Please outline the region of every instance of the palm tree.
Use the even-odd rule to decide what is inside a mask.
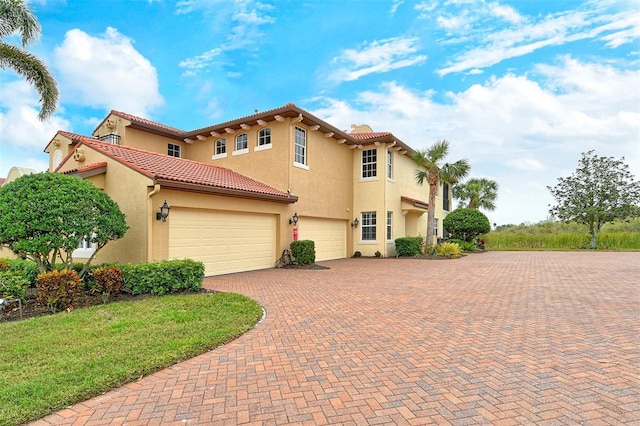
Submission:
[[[495,201],[497,198],[498,185],[495,181],[483,178],[475,178],[467,181],[466,183],[457,185],[454,187],[452,192],[454,197],[460,201],[460,208],[466,203],[468,208],[473,209],[477,209],[481,208],[487,210],[496,210]]]
[[[40,96],[41,109],[38,116],[42,122],[55,113],[58,96],[58,90],[56,81],[45,65],[39,58],[23,49],[40,36],[41,28],[37,19],[24,0],[0,0],[0,69],[10,68],[23,77],[34,87]],[[21,40],[22,48],[13,45],[5,42],[4,38],[18,32]]]
[[[432,146],[425,150],[415,152],[412,157],[416,164],[420,168],[416,173],[416,181],[421,185],[426,181],[429,186],[428,217],[427,234],[426,241],[428,246],[433,246],[433,226],[435,214],[435,205],[436,191],[440,182],[454,184],[468,175],[470,169],[470,165],[466,159],[461,159],[453,163],[448,163],[442,164],[449,151],[449,142],[445,140],[435,142]]]

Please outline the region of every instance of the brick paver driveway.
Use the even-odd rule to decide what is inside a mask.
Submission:
[[[388,259],[348,259],[324,263],[329,270],[270,270],[210,278],[204,282],[207,288],[243,293],[256,299],[266,308],[266,319],[250,332],[227,345],[86,402],[71,407],[36,423],[92,425],[107,424],[151,425],[268,424],[590,424],[640,424],[640,253],[511,253],[489,252],[451,261]]]

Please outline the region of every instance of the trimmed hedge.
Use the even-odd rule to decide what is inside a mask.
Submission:
[[[422,248],[424,243],[422,237],[403,237],[395,239],[395,248],[397,257],[410,256],[408,257],[422,255]]]
[[[30,260],[16,259],[1,259],[3,266],[1,269],[8,267],[7,271],[10,271],[17,274],[21,276],[28,281],[30,286],[35,287],[38,281],[38,276],[40,272],[36,263]]]
[[[290,246],[292,255],[298,264],[306,265],[315,263],[316,254],[315,253],[315,245],[314,241],[310,240],[300,240],[292,242]]]
[[[24,300],[27,289],[30,285],[30,282],[21,273],[10,270],[0,271],[0,298],[19,299]]]
[[[149,293],[155,295],[163,295],[168,293],[190,291],[196,292],[201,289],[204,276],[204,263],[188,259],[172,260],[149,263],[119,265],[124,275],[124,283],[125,289],[133,294],[140,294]]]

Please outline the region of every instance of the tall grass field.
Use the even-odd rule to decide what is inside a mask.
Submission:
[[[494,251],[505,250],[581,250],[589,248],[590,238],[589,230],[586,226],[575,223],[567,224],[549,221],[531,225],[510,225],[501,227],[482,237],[485,241],[485,249]],[[640,251],[640,218],[635,218],[627,221],[620,221],[604,225],[598,235],[597,244],[599,250],[628,251]]]

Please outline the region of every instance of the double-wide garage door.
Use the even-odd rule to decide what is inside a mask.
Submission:
[[[298,224],[300,240],[314,240],[317,261],[346,258],[346,241],[347,223],[343,220],[326,219],[301,217]]]
[[[276,259],[276,215],[234,212],[181,209],[172,209],[170,218],[169,241],[169,258],[188,258],[201,261],[205,264],[205,276],[269,268],[273,267]]]

